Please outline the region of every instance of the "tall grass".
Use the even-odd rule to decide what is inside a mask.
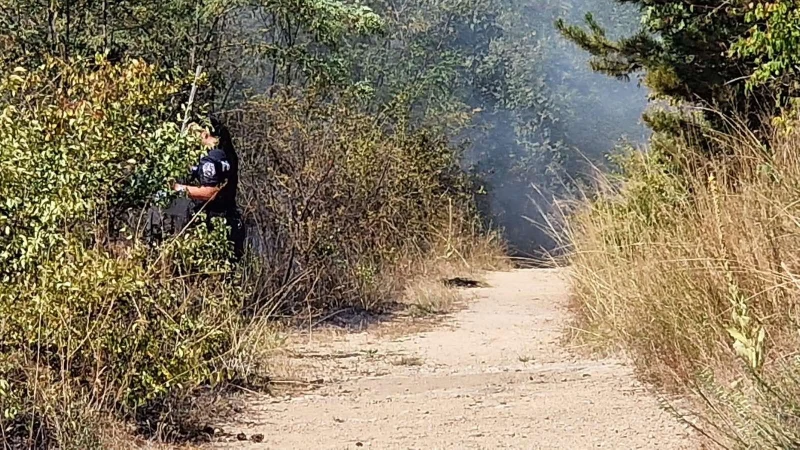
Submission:
[[[570,258],[573,267],[574,301],[579,314],[579,339],[622,349],[631,354],[640,373],[647,379],[690,398],[696,426],[712,441],[724,448],[800,448],[800,373],[798,319],[800,300],[800,160],[796,150],[800,144],[800,135],[789,126],[773,132],[767,146],[754,134],[739,126],[733,133],[708,135],[715,147],[713,157],[687,143],[655,141],[650,152],[633,152],[623,161],[623,180],[605,178],[598,197],[587,199],[568,223],[568,234],[574,247]]]

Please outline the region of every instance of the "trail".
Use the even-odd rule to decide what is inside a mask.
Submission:
[[[699,448],[683,425],[659,408],[658,401],[635,380],[629,367],[616,360],[589,360],[571,355],[561,345],[568,293],[565,273],[559,270],[522,270],[488,274],[489,287],[465,291],[465,295],[475,294],[464,309],[430,330],[401,335],[391,332],[372,332],[312,335],[312,341],[295,345],[293,363],[303,365],[304,377],[325,379],[317,390],[281,398],[251,397],[245,411],[224,427],[229,436],[226,442],[216,442],[217,448],[270,449],[499,449],[690,449]],[[263,435],[262,443],[235,440],[238,433]]]

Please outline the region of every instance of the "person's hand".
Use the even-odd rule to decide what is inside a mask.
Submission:
[[[177,183],[173,185],[173,190],[179,193],[183,193],[186,192],[187,189],[185,185],[177,184]]]

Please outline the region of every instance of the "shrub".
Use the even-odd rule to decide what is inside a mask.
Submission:
[[[448,143],[446,137],[421,129],[415,130],[402,121],[390,121],[387,115],[371,116],[361,113],[346,99],[318,102],[313,97],[278,96],[251,102],[236,118],[242,162],[242,204],[251,226],[251,234],[257,234],[264,269],[260,274],[255,303],[283,289],[282,306],[289,311],[348,307],[373,308],[400,293],[402,281],[395,269],[400,260],[422,261],[446,245],[452,244],[448,258],[470,258],[470,246],[482,239],[474,211],[468,179],[458,165],[459,155]]]
[[[58,447],[82,449],[103,446],[102,417],[135,420],[149,432],[161,432],[179,407],[202,387],[261,374],[270,337],[268,317],[276,310],[295,314],[344,307],[373,308],[399,297],[409,276],[431,271],[432,264],[470,266],[477,258],[501,253],[497,242],[478,227],[467,178],[458,166],[458,154],[443,135],[360,113],[349,101],[328,94],[324,103],[298,93],[250,102],[234,116],[242,164],[240,198],[251,237],[250,252],[237,268],[228,263],[231,251],[222,222],[208,228],[204,220],[163,241],[148,242],[141,231],[147,209],[200,156],[201,146],[183,134],[174,120],[185,82],[180,77],[135,60],[114,64],[99,60],[50,61],[35,70],[13,69],[0,74],[0,414],[0,431],[12,447]]]
[[[715,158],[689,145],[673,142],[669,152],[686,156],[665,162],[658,147],[648,154],[632,153],[622,184],[607,185],[607,193],[589,202],[570,220],[575,295],[584,339],[597,338],[606,345],[620,346],[632,354],[640,372],[652,381],[693,398],[698,427],[719,444],[729,448],[797,448],[798,440],[799,383],[797,316],[800,260],[795,251],[800,245],[797,196],[800,183],[800,161],[796,156],[798,133],[787,128],[775,131],[769,151],[743,127],[732,134],[708,136],[720,147]]]
[[[0,427],[10,445],[85,448],[100,442],[80,430],[91,410],[113,412],[124,418],[138,418],[199,385],[224,380],[230,375],[219,359],[230,349],[241,292],[230,280],[232,271],[226,260],[229,251],[223,226],[210,231],[199,225],[176,239],[154,246],[146,246],[135,232],[122,230],[120,217],[137,214],[156,191],[167,187],[170,179],[182,174],[202,149],[182,136],[177,125],[169,121],[170,102],[182,87],[181,81],[137,60],[115,65],[100,61],[50,62],[33,71],[5,71],[0,78],[0,270]]]

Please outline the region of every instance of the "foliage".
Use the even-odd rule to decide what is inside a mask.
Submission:
[[[571,257],[580,329],[587,331],[579,337],[604,346],[622,347],[632,355],[641,374],[664,387],[685,395],[690,403],[681,408],[702,431],[725,448],[793,448],[797,446],[798,376],[796,355],[798,269],[800,262],[792,251],[798,244],[796,200],[800,163],[796,156],[797,134],[793,129],[794,117],[786,116],[785,128],[774,130],[768,153],[759,139],[742,124],[737,122],[738,134],[730,135],[708,130],[719,149],[710,152],[692,145],[695,139],[659,141],[649,154],[633,153],[625,159],[622,183],[608,183],[605,192],[583,204],[583,209],[570,220],[569,238],[574,247]]]
[[[347,37],[373,34],[381,31],[381,18],[366,7],[338,0],[196,0],[125,0],[121,1],[57,0],[43,3],[29,0],[6,0],[0,11],[0,47],[5,63],[34,67],[48,57],[93,57],[97,54],[108,55],[113,61],[125,57],[143,59],[162,66],[187,69],[202,65],[212,82],[200,93],[202,98],[224,107],[234,100],[242,101],[244,91],[257,89],[262,92],[277,85],[332,84],[344,82],[342,64],[336,53]]]
[[[331,88],[349,84],[344,62],[340,54],[349,39],[374,35],[382,30],[383,20],[368,7],[339,0],[250,0],[242,2],[230,27],[231,32],[236,31],[239,36],[226,45],[241,48],[244,55],[252,59],[235,63],[222,74],[232,79],[228,82],[238,81],[245,89],[256,88],[256,95],[285,86],[313,86]]]
[[[0,18],[6,26],[0,33],[5,71],[0,76],[0,264],[0,354],[0,428],[13,446],[91,448],[102,444],[96,418],[108,415],[139,422],[149,432],[171,421],[176,405],[202,387],[261,372],[265,322],[273,311],[310,312],[342,306],[375,308],[396,296],[428,257],[454,266],[500,250],[476,223],[469,181],[459,166],[459,153],[443,130],[422,121],[412,124],[407,111],[384,99],[365,105],[366,86],[352,78],[344,51],[355,40],[377,39],[385,24],[367,7],[335,0],[219,1],[30,2],[10,0]],[[198,63],[207,68],[195,103],[238,104],[237,117],[230,115],[242,160],[240,198],[251,237],[250,253],[238,268],[230,265],[226,226],[218,221],[210,228],[201,216],[178,235],[157,243],[143,238],[140,226],[149,208],[195,162],[203,150],[173,122],[182,116],[188,82],[175,67],[189,69]],[[245,102],[254,91],[265,94]]]
[[[195,146],[194,154],[180,150],[187,145],[176,124],[155,120],[169,114],[167,99],[178,90],[180,83],[157,79],[153,68],[136,60],[117,67],[99,59],[95,65],[84,61],[72,67],[54,60],[33,71],[18,68],[0,80],[0,93],[3,103],[0,118],[0,167],[4,175],[0,183],[4,201],[0,213],[0,227],[5,231],[0,239],[3,250],[0,256],[4,281],[17,272],[27,270],[63,251],[71,241],[86,245],[105,239],[108,229],[98,235],[90,224],[104,221],[127,208],[141,205],[171,177],[176,179],[199,153],[199,146]]]
[[[756,66],[747,81],[747,86],[751,89],[767,84],[774,85],[784,84],[792,92],[797,92],[797,85],[792,80],[800,59],[800,15],[796,1],[783,1],[770,2],[752,2],[739,8],[744,11],[745,20],[750,26],[746,35],[739,38],[731,48],[731,54],[741,58],[752,59]]]
[[[771,2],[719,1],[660,2],[649,0],[621,0],[639,6],[643,27],[638,33],[619,39],[611,39],[590,13],[586,15],[586,29],[559,21],[557,26],[563,34],[593,55],[592,66],[595,70],[617,77],[626,78],[635,73],[645,73],[646,82],[655,95],[680,102],[699,103],[704,106],[712,106],[726,116],[745,116],[751,129],[759,129],[764,112],[769,117],[777,116],[797,92],[796,83],[791,79],[799,56],[797,41],[798,20],[796,3],[792,0]],[[725,125],[712,113],[707,118],[715,122],[716,127],[721,128]]]
[[[260,129],[264,133],[239,143],[244,170],[242,177],[242,204],[253,224],[252,233],[256,235],[264,265],[254,302],[259,303],[278,291],[282,308],[295,312],[341,307],[380,308],[383,302],[396,296],[404,277],[394,272],[400,259],[423,260],[434,251],[472,231],[474,225],[468,180],[458,166],[458,155],[443,138],[426,130],[415,130],[395,124],[389,133],[386,116],[375,117],[357,112],[346,97],[334,102],[317,103],[288,96],[277,96],[271,99],[254,100],[237,119],[237,130]],[[468,245],[459,246],[452,251],[460,252],[462,258],[470,258]]]
[[[44,4],[27,0],[7,0],[8,6],[0,15],[7,27],[0,29],[0,43],[6,43],[4,58],[33,65],[47,55],[72,56],[109,52],[115,58],[125,55],[189,70],[198,64],[206,68],[210,82],[200,93],[200,98],[220,109],[234,108],[254,95],[271,94],[287,88],[314,88],[314,95],[334,98],[341,89],[361,95],[363,110],[402,118],[410,111],[413,126],[433,127],[468,147],[464,163],[474,165],[473,172],[484,180],[488,206],[483,213],[505,228],[517,248],[528,250],[531,226],[523,216],[539,216],[529,199],[532,194],[548,204],[552,195],[560,195],[595,164],[599,166],[622,134],[642,136],[636,124],[645,100],[633,90],[580,71],[583,60],[551,30],[556,17],[572,18],[577,9],[573,0],[538,0],[534,5],[516,0],[412,1],[374,0],[363,4],[341,0],[213,0],[121,1],[58,0]],[[627,13],[594,0],[587,5],[604,11],[614,27]],[[545,195],[542,199],[529,184],[533,183]],[[585,156],[592,164],[574,163]],[[596,111],[603,102],[609,106]]]
[[[241,291],[232,281],[225,227],[217,226],[212,232],[199,225],[177,239],[151,247],[119,227],[123,216],[135,217],[151,196],[183,172],[201,149],[179,133],[178,126],[170,121],[170,100],[181,87],[181,81],[135,59],[114,66],[101,59],[96,61],[77,60],[69,64],[53,60],[33,70],[18,69],[5,72],[0,80],[0,166],[4,175],[0,181],[0,226],[2,233],[0,301],[0,396],[2,430],[14,430],[5,439],[19,446],[80,444],[79,437],[64,431],[83,409],[116,412],[131,419],[202,384],[225,380],[232,373],[222,369],[222,358],[230,347]]]
[[[213,48],[214,33],[208,33],[209,27],[224,4],[219,1],[202,1],[172,0],[164,1],[142,0],[102,1],[80,0],[57,0],[46,2],[23,0],[5,0],[0,17],[4,62],[35,66],[47,57],[92,57],[96,54],[110,54],[116,58],[126,56],[152,59],[176,65],[199,62],[195,57]]]
[[[643,132],[636,125],[644,105],[644,96],[629,87],[582,70],[583,57],[553,31],[553,20],[559,17],[571,17],[575,9],[574,1],[542,0],[533,3],[510,0],[486,0],[454,1],[442,0],[419,2],[374,1],[370,5],[386,19],[386,38],[356,42],[351,52],[355,77],[369,83],[372,102],[367,107],[402,115],[408,110],[413,123],[436,127],[464,144],[464,163],[484,184],[484,213],[490,221],[505,228],[507,238],[518,251],[532,252],[547,244],[545,233],[538,233],[524,216],[539,217],[539,210],[528,198],[536,197],[538,205],[546,209],[553,195],[564,195],[587,171],[587,165],[577,162],[585,157],[594,164],[602,164],[605,155],[624,133],[639,139]],[[623,7],[607,11],[608,23],[625,30]],[[606,7],[602,2],[589,2],[593,7]]]
[[[725,83],[741,76],[743,67],[730,60],[723,50],[732,37],[743,35],[745,27],[741,17],[733,12],[733,6],[692,3],[662,3],[645,0],[633,2],[641,6],[643,29],[634,35],[617,40],[608,39],[604,30],[589,13],[586,17],[587,30],[558,21],[558,27],[565,35],[594,56],[592,63],[594,69],[616,77],[626,77],[636,72],[646,71],[649,83],[655,94],[688,101],[701,100],[709,103],[721,98]]]

